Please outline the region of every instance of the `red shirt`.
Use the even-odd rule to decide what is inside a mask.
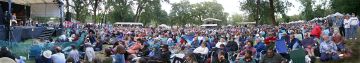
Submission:
[[[267,37],[264,41],[266,45],[270,45],[270,43],[278,39],[275,38],[277,37],[272,36],[271,37]]]
[[[318,25],[314,25],[316,26],[312,29],[311,34],[312,35],[318,38],[320,38],[320,36],[322,32],[320,31],[322,31],[320,26]]]

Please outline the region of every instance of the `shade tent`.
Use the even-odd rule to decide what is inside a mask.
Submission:
[[[214,18],[208,18],[201,20],[205,22],[214,21],[222,21],[222,20]]]
[[[212,27],[213,26],[214,27],[218,25],[216,24],[203,24],[199,26],[206,27]]]
[[[335,16],[344,16],[344,15],[338,12],[337,11],[336,13],[331,15]]]
[[[31,11],[30,12],[30,17],[58,17],[62,16],[60,14],[59,2],[56,0],[11,0],[12,3],[12,4],[16,4],[20,5],[29,6]],[[10,0],[0,0],[2,2],[9,2]],[[16,8],[13,6],[12,6],[11,5],[12,9]],[[9,9],[3,9],[6,11]],[[60,1],[62,0],[58,0]],[[15,10],[11,10],[13,11]]]
[[[164,24],[160,24],[162,25],[159,25],[159,27],[170,28],[172,27]]]
[[[256,22],[242,22],[239,24],[243,25],[252,24],[256,24]]]
[[[57,3],[56,0],[12,0],[13,3],[18,4],[23,4],[21,5],[30,4],[40,4],[44,3],[51,4],[56,4]],[[0,0],[1,1],[7,2],[10,0]]]

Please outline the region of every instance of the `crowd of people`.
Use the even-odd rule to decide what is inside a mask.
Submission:
[[[285,63],[289,62],[298,63],[314,63],[319,57],[319,60],[324,62],[329,61],[335,61],[350,57],[352,51],[345,46],[345,40],[357,40],[356,31],[359,25],[358,20],[355,15],[346,15],[343,20],[341,16],[335,19],[331,19],[333,22],[326,21],[321,23],[317,22],[309,22],[293,24],[282,24],[278,26],[266,25],[254,26],[250,25],[244,26],[236,26],[217,28],[187,27],[175,27],[171,28],[153,27],[133,27],[111,26],[93,26],[89,25],[80,27],[73,27],[69,28],[57,39],[53,40],[49,40],[49,43],[54,42],[76,42],[77,40],[84,39],[80,47],[71,44],[71,50],[67,52],[68,51],[61,50],[66,47],[55,46],[52,50],[43,51],[41,55],[36,58],[36,63],[64,63],[68,62],[77,63],[85,62],[96,63]],[[6,48],[1,48],[0,55],[2,57],[7,57],[9,52],[3,52],[3,50],[7,51]],[[101,59],[97,54],[103,54],[106,56]],[[80,38],[83,33],[87,34],[85,38]],[[10,58],[15,59],[14,57],[10,56]],[[331,25],[336,23],[336,26]]]

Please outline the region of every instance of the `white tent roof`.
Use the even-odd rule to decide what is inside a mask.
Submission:
[[[334,15],[333,13],[333,16],[344,16],[344,15],[338,12],[337,11]]]
[[[113,24],[118,25],[143,25],[143,23],[133,22],[116,22]]]
[[[222,20],[214,18],[207,18],[203,20],[201,21],[222,21]]]
[[[256,22],[242,22],[239,24],[256,24]]]
[[[17,4],[33,4],[46,3],[56,3],[56,0],[13,0],[11,1]],[[8,2],[8,0],[0,0],[1,1]],[[61,0],[61,1],[62,1],[63,0]]]
[[[203,24],[199,26],[205,27],[210,26],[217,26],[217,24]]]

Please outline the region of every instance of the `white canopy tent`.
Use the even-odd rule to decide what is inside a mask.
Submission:
[[[165,24],[161,24],[160,26],[159,24],[159,27],[170,28],[172,27]]]
[[[50,4],[56,4],[56,0],[12,0],[13,3],[18,4],[23,4],[21,5],[30,4],[41,4],[45,3]],[[0,0],[1,1],[7,2],[10,0]]]
[[[115,22],[114,25],[138,25],[143,26],[143,23],[133,22]]]
[[[256,24],[256,22],[242,22],[239,24],[243,25],[252,24]]]
[[[203,27],[214,27],[218,25],[216,24],[203,24],[199,26]]]
[[[222,21],[222,20],[214,18],[207,18],[201,21],[207,22],[212,21]]]

